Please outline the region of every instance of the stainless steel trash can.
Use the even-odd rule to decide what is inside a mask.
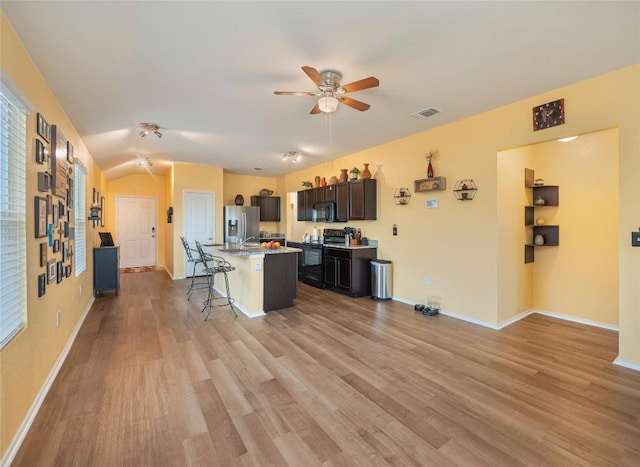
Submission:
[[[372,283],[371,292],[371,298],[378,300],[389,300],[392,296],[391,289],[392,283],[392,276],[391,261],[385,260],[377,259],[371,261],[371,279]]]

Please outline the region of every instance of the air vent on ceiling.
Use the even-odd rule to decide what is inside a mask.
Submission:
[[[419,118],[427,118],[436,114],[440,112],[439,110],[433,107],[429,107],[425,109],[417,112],[412,115],[415,116]]]

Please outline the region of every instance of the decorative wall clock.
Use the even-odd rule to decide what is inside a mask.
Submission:
[[[554,101],[533,107],[533,130],[535,131],[560,125],[565,123],[564,99],[559,99]]]

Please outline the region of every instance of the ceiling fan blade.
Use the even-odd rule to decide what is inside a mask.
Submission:
[[[373,76],[342,86],[341,87],[347,92],[353,92],[379,86],[379,80]]]
[[[318,71],[315,68],[307,66],[303,66],[302,69],[313,82],[318,86],[325,86],[325,83],[322,78]]]
[[[360,101],[348,97],[344,97],[340,99],[343,104],[344,104],[360,111],[365,111],[369,109],[370,105]]]
[[[316,104],[312,109],[310,112],[310,114],[316,114],[321,113],[321,111],[317,102]]]
[[[318,94],[314,92],[287,92],[275,91],[274,94],[279,95],[286,95],[305,96],[314,96]]]

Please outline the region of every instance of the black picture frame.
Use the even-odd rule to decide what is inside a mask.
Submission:
[[[66,277],[70,277],[72,269],[72,267],[70,264],[65,266],[65,275]]]
[[[53,242],[53,253],[58,253],[60,250],[60,240],[58,239],[54,239]]]
[[[64,275],[64,269],[62,261],[60,261],[56,263],[56,282],[58,283],[62,282]]]
[[[39,164],[43,164],[47,161],[49,156],[49,152],[45,145],[40,139],[36,138],[35,141],[35,161]]]
[[[46,292],[46,274],[44,273],[39,275],[38,276],[37,280],[38,286],[38,297],[42,297]]]
[[[65,238],[69,238],[70,234],[69,222],[67,221],[65,221],[63,225],[63,235]]]
[[[48,192],[50,188],[50,175],[46,172],[39,172],[37,173],[38,187],[38,191],[43,192]]]
[[[56,279],[56,261],[57,260],[53,259],[47,262],[47,283],[51,283],[55,281]]]
[[[67,141],[67,161],[69,164],[73,164],[74,162],[74,148],[71,142],[69,141]]]
[[[47,198],[38,196],[35,196],[34,205],[34,218],[35,216],[34,230],[35,238],[39,238],[47,236],[47,229],[48,207]]]
[[[51,127],[40,113],[37,113],[37,133],[47,142],[51,142]]]
[[[101,197],[100,200],[100,227],[105,227],[105,197]]]
[[[46,267],[47,263],[47,257],[48,247],[46,242],[42,242],[41,244],[40,242],[40,267]]]
[[[53,204],[52,213],[52,222],[54,226],[57,226],[59,218],[59,207],[57,203],[55,203]]]

